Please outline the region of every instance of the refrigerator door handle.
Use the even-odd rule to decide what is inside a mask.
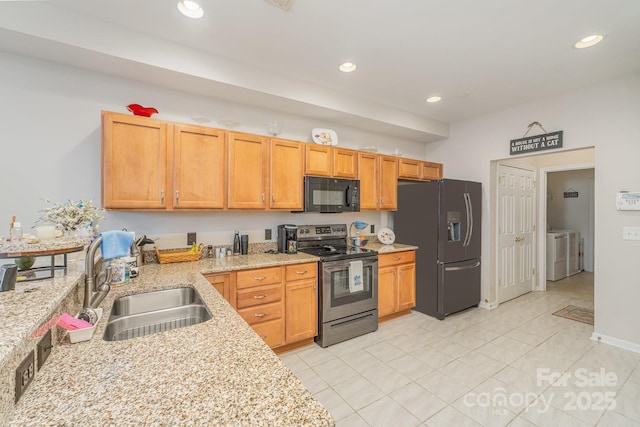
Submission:
[[[463,242],[463,247],[469,246],[473,229],[473,223],[472,210],[470,198],[470,194],[465,192],[463,195],[465,201],[466,215],[467,219],[466,224],[467,225],[465,238]]]
[[[478,267],[480,266],[480,261],[479,261],[475,263],[474,264],[465,266],[449,267],[445,267],[445,271],[457,271],[466,270]]]

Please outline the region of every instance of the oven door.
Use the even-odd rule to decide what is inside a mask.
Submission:
[[[378,270],[378,262],[377,257],[369,257],[325,262],[321,263],[320,272],[321,294],[321,306],[320,311],[322,323],[335,320],[377,308],[378,300],[377,278]],[[363,281],[362,290],[351,292],[349,285],[349,271],[350,261],[360,260],[363,264]]]
[[[329,178],[307,176],[305,179],[305,212],[334,213],[347,212],[351,211],[356,212],[360,211],[359,180],[352,180]]]

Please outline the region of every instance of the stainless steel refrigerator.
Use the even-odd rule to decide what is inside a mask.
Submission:
[[[397,242],[419,246],[416,252],[416,310],[442,320],[447,315],[478,305],[480,301],[481,261],[481,209],[482,191],[480,183],[468,181],[445,179],[424,183],[406,184],[398,186],[398,207],[394,217],[394,230]]]

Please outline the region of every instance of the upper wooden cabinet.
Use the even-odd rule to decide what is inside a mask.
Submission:
[[[225,135],[224,130],[195,126],[174,124],[143,117],[114,113],[103,112],[102,169],[102,207],[112,209],[221,209],[225,207],[226,168]]]
[[[269,169],[270,183],[269,209],[303,210],[304,191],[303,184],[304,145],[298,142],[275,139],[270,139],[270,165]]]
[[[174,209],[225,209],[226,179],[226,169],[225,132],[221,130],[199,126],[175,125],[173,141],[173,181],[172,204]]]
[[[398,167],[396,157],[390,156],[380,155],[364,152],[358,152],[358,165],[360,185],[360,210],[392,210],[397,209],[397,180]]]
[[[366,152],[358,152],[358,166],[360,185],[360,210],[375,210],[379,209],[379,166],[378,155]]]
[[[309,143],[305,145],[305,175],[332,177],[350,179],[356,179],[358,175],[357,171],[358,165],[358,151],[342,148]]]
[[[352,179],[356,179],[358,175],[358,158],[357,151],[348,149],[334,147],[332,148],[333,156],[333,177]]]
[[[361,210],[397,210],[397,179],[420,180],[442,179],[443,164],[434,163],[324,145],[280,139],[201,126],[169,122],[140,116],[102,111],[102,207],[109,209],[148,210],[250,209],[255,210],[287,210],[296,211],[304,209],[304,175],[308,175],[360,180]]]
[[[267,205],[265,200],[268,189],[268,177],[269,145],[266,137],[250,134],[234,132],[228,132],[228,168],[228,208],[233,209],[265,209]]]
[[[130,115],[102,112],[102,207],[113,209],[123,208],[134,209],[165,209],[168,190],[167,179],[167,158],[168,126],[166,122]]]
[[[423,162],[419,160],[402,158],[398,158],[398,178],[400,179],[421,180],[423,172]]]
[[[402,180],[408,180],[429,181],[443,178],[443,165],[439,163],[436,163],[404,158],[398,158],[398,178]]]
[[[397,208],[398,162],[396,157],[380,155],[380,209],[385,210],[396,210]]]
[[[440,163],[422,162],[422,175],[421,179],[427,181],[434,180],[443,179],[443,165]]]
[[[331,177],[333,172],[333,163],[331,147],[323,145],[308,143],[310,144],[305,144],[305,175],[322,176]]]

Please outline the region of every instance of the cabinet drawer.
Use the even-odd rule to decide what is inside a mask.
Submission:
[[[266,304],[248,308],[238,310],[238,312],[248,324],[252,325],[258,323],[281,318],[282,314],[282,302],[275,302],[277,303]]]
[[[312,263],[308,263],[292,265],[287,265],[285,268],[285,277],[287,282],[311,278],[315,278],[317,275],[317,263],[313,262]]]
[[[253,325],[251,326],[258,336],[264,340],[266,344],[272,348],[277,347],[284,344],[283,326],[282,319],[278,319],[270,321]]]
[[[238,309],[280,301],[282,297],[282,292],[280,283],[275,285],[270,285],[266,286],[254,287],[237,291],[237,303],[236,305]]]
[[[387,254],[379,254],[378,259],[378,264],[379,268],[386,266],[402,264],[415,262],[415,251],[411,250],[412,251],[407,251],[391,253]]]
[[[237,272],[236,281],[237,289],[241,289],[256,286],[279,283],[282,281],[282,267],[272,267],[268,268],[251,270]]]

